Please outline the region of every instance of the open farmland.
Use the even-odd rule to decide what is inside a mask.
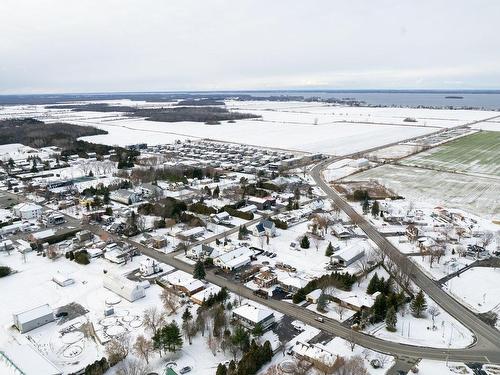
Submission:
[[[435,148],[418,154],[403,160],[402,164],[428,168],[438,169],[446,171],[454,171],[478,174],[491,175],[500,177],[500,164],[498,160],[500,156],[500,132],[492,132],[487,131],[476,133],[456,140]]]
[[[481,177],[411,167],[390,165],[386,164],[348,177],[346,181],[355,181],[374,179],[396,193],[416,202],[421,201],[431,202],[437,205],[465,210],[480,216],[491,217],[500,215],[500,200],[498,192],[500,188],[500,179]]]
[[[207,125],[202,122],[185,121],[168,123],[128,117],[126,113],[114,112],[71,111],[63,108],[36,106],[18,108],[12,107],[4,115],[0,110],[0,117],[27,112],[32,116],[48,122],[63,121],[80,125],[89,125],[108,131],[109,135],[95,136],[84,139],[91,142],[115,145],[125,145],[142,142],[150,144],[161,144],[189,138],[206,138],[216,140],[315,153],[342,155],[395,143],[407,139],[432,133],[443,128],[457,126],[494,117],[498,113],[490,111],[471,111],[404,108],[359,108],[320,103],[258,101],[236,101],[226,100],[226,108],[232,111],[256,114],[263,118],[237,120],[233,123],[223,122],[219,125]],[[173,103],[145,103],[138,100],[107,103],[143,108],[170,107]],[[404,121],[407,119],[415,119],[416,121]]]

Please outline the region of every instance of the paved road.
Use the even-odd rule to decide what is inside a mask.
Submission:
[[[473,313],[458,302],[439,287],[437,283],[427,277],[418,267],[414,267],[410,260],[405,256],[401,254],[397,248],[374,228],[363,216],[358,213],[327,184],[323,179],[321,174],[324,169],[334,159],[329,159],[320,163],[313,168],[310,173],[317,184],[327,195],[331,199],[351,218],[381,250],[383,250],[392,261],[408,269],[412,269],[411,278],[416,285],[423,290],[437,303],[447,312],[473,332],[476,338],[476,342],[470,349],[460,351],[459,360],[466,361],[472,356],[485,357],[489,360],[497,362],[500,360],[500,333],[482,321]],[[421,348],[419,354],[424,357],[427,357],[429,348]]]
[[[360,332],[356,332],[332,319],[324,318],[324,322],[320,322],[315,319],[321,315],[304,308],[287,302],[271,299],[262,299],[254,295],[252,290],[239,283],[227,279],[222,275],[215,274],[213,270],[207,270],[206,280],[221,287],[225,287],[229,290],[243,297],[260,303],[272,309],[332,334],[354,342],[362,346],[381,352],[397,356],[401,360],[424,358],[439,360],[466,361],[471,362],[487,362],[500,363],[500,353],[496,350],[489,348],[482,349],[475,345],[471,348],[459,349],[449,349],[427,348],[408,345],[382,340]],[[176,258],[170,254],[166,254],[140,244],[131,240],[125,239],[115,235],[110,235],[117,240],[124,241],[135,247],[143,254],[159,261],[191,274],[194,267]],[[104,232],[102,228],[96,225],[85,224],[82,226],[98,235]]]

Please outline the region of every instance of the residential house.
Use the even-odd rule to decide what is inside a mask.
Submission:
[[[267,197],[263,198],[251,196],[247,198],[247,203],[251,205],[255,205],[258,209],[259,210],[265,210],[269,209],[274,205],[276,204],[276,198],[272,197]]]
[[[276,234],[276,226],[274,222],[266,219],[267,220],[263,220],[257,224],[254,228],[253,233],[256,236],[263,236],[274,237]]]
[[[190,299],[195,303],[199,305],[202,305],[204,301],[211,297],[212,296],[217,294],[221,289],[220,287],[216,285],[210,284],[208,287],[198,292],[191,295]]]
[[[110,197],[111,200],[127,205],[133,204],[139,202],[141,199],[140,194],[137,193],[133,191],[125,189],[121,189],[111,192]]]
[[[218,257],[214,258],[214,265],[218,267],[227,272],[231,272],[232,271],[240,268],[250,263],[251,259],[254,255],[254,251],[246,247],[242,247],[220,254]]]
[[[254,282],[261,288],[268,288],[278,283],[277,275],[270,270],[265,268],[266,269],[263,269],[258,273],[254,276]]]
[[[419,231],[417,227],[413,224],[409,224],[406,229],[406,236],[407,236],[409,241],[413,242],[417,240],[419,236]]]
[[[41,217],[42,216],[43,208],[40,206],[36,204],[32,203],[21,203],[16,205],[12,208],[15,215],[19,217],[24,220],[37,219]]]
[[[245,304],[233,309],[233,318],[234,318],[240,321],[242,325],[252,330],[258,323],[265,330],[269,328],[275,321],[274,313],[272,311],[265,308],[260,308],[249,304]]]
[[[120,275],[116,275],[110,272],[106,272],[103,276],[103,287],[117,294],[121,297],[124,298],[130,302],[133,302],[141,298],[145,297],[145,290],[144,286],[134,281],[130,280],[125,277]]]
[[[346,267],[352,264],[362,258],[365,254],[365,250],[358,245],[354,245],[343,249],[331,256],[331,262],[342,266]]]
[[[177,233],[177,235],[176,236],[182,240],[187,241],[193,241],[197,239],[195,238],[202,237],[205,232],[205,228],[203,227],[196,227]]]
[[[183,271],[178,270],[162,278],[162,280],[171,286],[173,290],[186,295],[191,296],[199,292],[205,288],[205,284],[200,280],[194,278],[189,274]]]
[[[322,293],[322,289],[315,289],[306,295],[306,301],[307,301],[314,304],[317,303],[318,300]]]
[[[332,234],[336,236],[337,238],[342,239],[347,239],[351,238],[352,234],[352,233],[341,224],[334,224],[332,228]]]

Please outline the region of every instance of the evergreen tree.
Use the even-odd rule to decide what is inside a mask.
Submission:
[[[108,204],[110,203],[110,195],[109,190],[106,190],[103,195],[103,203],[107,205]]]
[[[325,252],[325,256],[329,257],[333,255],[334,250],[332,245],[330,241],[327,247]]]
[[[294,191],[294,199],[297,201],[301,200],[300,199],[300,191],[298,187],[296,187]]]
[[[386,329],[392,332],[396,331],[397,317],[396,313],[396,309],[392,306],[387,310],[385,321],[386,325]]]
[[[398,295],[392,292],[388,294],[387,299],[387,305],[388,309],[392,307],[397,311],[400,304],[399,302]]]
[[[254,327],[252,331],[252,335],[257,338],[259,338],[264,334],[264,330],[262,325],[259,323],[257,323]]]
[[[326,307],[328,300],[326,295],[322,292],[319,297],[317,301],[317,310],[320,312],[324,312],[326,311]]]
[[[175,352],[178,348],[182,346],[183,342],[180,330],[174,320],[173,322],[161,328],[157,332],[153,337],[153,345],[155,349],[162,351],[166,351]]]
[[[414,316],[418,318],[422,317],[423,314],[427,308],[427,304],[422,290],[420,290],[412,301],[410,305],[410,308]]]
[[[234,330],[231,340],[232,345],[237,346],[239,347],[242,352],[246,352],[248,349],[250,345],[250,340],[248,332],[243,328],[243,327],[239,326]]]
[[[219,198],[220,194],[220,189],[218,185],[214,188],[214,189],[212,193],[212,197],[215,199]]]
[[[182,316],[182,319],[184,323],[188,322],[193,318],[188,306],[184,312]]]
[[[377,297],[372,308],[373,310],[373,317],[375,322],[383,321],[385,318],[387,310],[387,304],[385,295],[381,294],[377,296]]]
[[[266,342],[263,344],[261,352],[261,357],[263,361],[263,363],[268,362],[272,359],[273,355],[272,347],[269,341],[267,339]]]
[[[196,279],[200,279],[200,280],[205,278],[206,274],[205,268],[203,262],[199,261],[195,264],[195,265],[193,273],[193,277]]]
[[[368,213],[370,208],[368,199],[365,199],[362,204],[362,206],[363,214],[367,214]]]
[[[300,246],[300,247],[304,249],[308,249],[310,246],[310,242],[307,236],[308,235],[303,235],[305,236],[301,239]]]
[[[371,210],[371,213],[373,217],[377,217],[375,216],[379,215],[380,210],[378,201],[376,199],[373,203]]]
[[[371,295],[372,294],[378,291],[379,284],[379,280],[378,275],[376,272],[371,279],[368,285],[367,289],[367,293]]]
[[[221,363],[220,363],[217,368],[216,373],[216,375],[227,375],[227,370],[226,366]]]

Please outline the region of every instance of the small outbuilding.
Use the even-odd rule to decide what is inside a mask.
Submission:
[[[47,303],[29,310],[14,314],[13,315],[14,324],[22,334],[32,330],[54,321],[54,316],[53,311]]]

